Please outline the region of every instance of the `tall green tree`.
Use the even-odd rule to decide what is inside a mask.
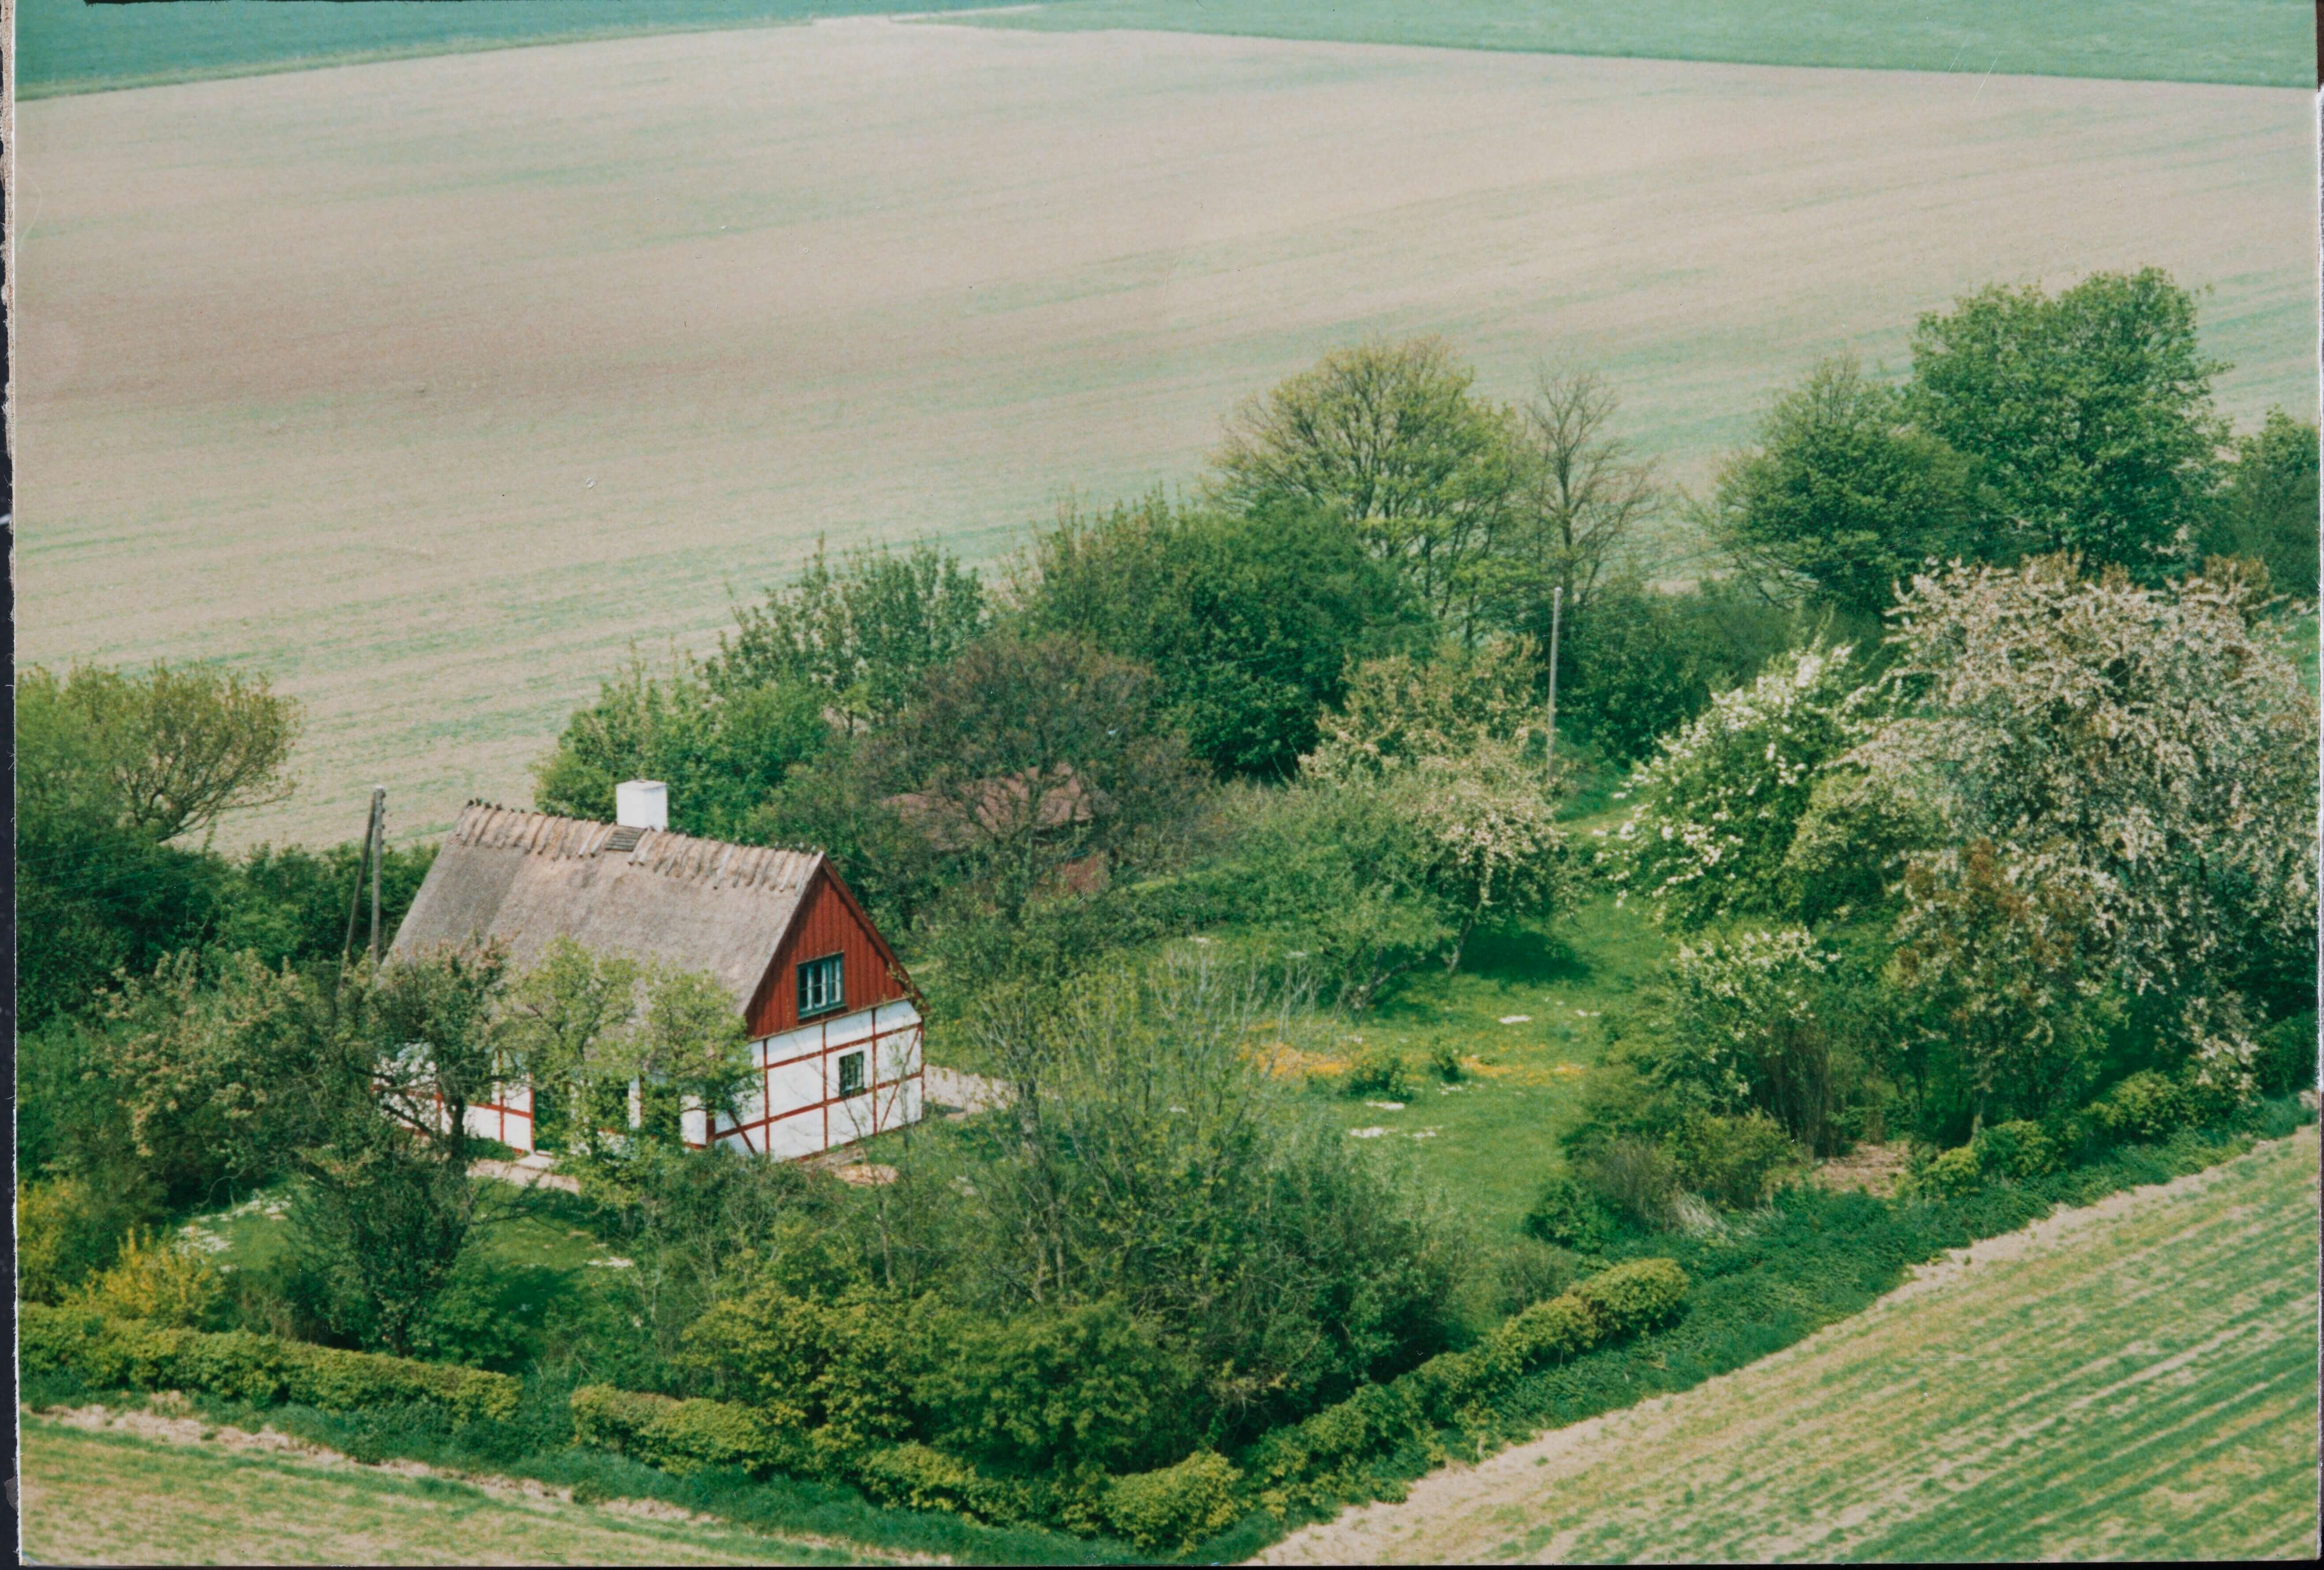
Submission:
[[[2187,560],[2220,471],[2226,428],[2212,409],[2211,379],[2227,367],[2200,350],[2195,299],[2158,268],[2133,273],[2098,272],[2052,297],[2036,287],[1990,287],[1921,317],[1913,335],[1914,372],[1907,404],[1918,426],[1975,462],[1982,492],[1982,555],[1989,559],[2070,550],[2093,564],[2116,563],[2150,583]]]
[[[629,665],[603,684],[595,703],[574,712],[554,749],[535,766],[537,807],[589,820],[611,816],[616,785],[630,778],[654,778],[669,784],[672,827],[714,838],[734,839],[746,835],[754,813],[796,767],[819,756],[831,742],[832,729],[825,718],[827,691],[795,675],[761,684],[715,683],[693,663],[678,660],[668,673],[656,675],[633,652]]]
[[[19,999],[24,1025],[85,1009],[117,969],[146,974],[170,951],[207,941],[235,901],[235,870],[228,861],[186,841],[207,837],[223,813],[281,801],[291,789],[286,765],[301,721],[295,702],[272,693],[265,680],[204,667],[179,669],[159,665],[139,674],[78,666],[60,675],[35,666],[22,673],[16,693],[16,902],[20,930],[38,937],[19,948]]]
[[[1868,380],[1856,362],[1842,357],[1817,364],[1800,386],[1780,395],[1763,419],[1756,446],[1729,460],[1720,470],[1705,520],[1712,539],[1742,572],[1765,587],[1834,606],[1868,630],[1916,568],[1928,559],[1974,552],[1969,465],[1941,439],[1911,427],[1900,392]]]
[[[1213,463],[1212,495],[1232,510],[1259,514],[1285,504],[1319,510],[1349,524],[1370,552],[1407,577],[1428,611],[1470,638],[1482,629],[1492,578],[1487,569],[1513,516],[1519,472],[1513,412],[1474,395],[1472,373],[1440,338],[1417,338],[1400,343],[1373,342],[1338,351],[1235,409]]]
[[[922,675],[953,658],[984,632],[991,619],[989,597],[976,573],[946,550],[924,542],[899,553],[882,546],[852,550],[835,566],[819,540],[816,555],[788,587],[769,592],[761,604],[738,610],[736,629],[720,638],[719,652],[704,665],[705,681],[721,694],[803,681],[825,693],[828,703],[857,728],[882,722],[900,711]]]
[[[1171,510],[1157,498],[1093,520],[1068,519],[1034,542],[1026,620],[1033,629],[1083,635],[1108,652],[1143,663],[1155,673],[1166,716],[1184,731],[1194,754],[1221,774],[1282,778],[1315,743],[1317,716],[1341,701],[1350,663],[1410,644],[1426,634],[1426,619],[1404,581],[1365,553],[1346,527],[1309,509],[1279,507],[1251,516]]]
[[[2202,554],[2249,557],[2266,565],[2272,589],[2302,599],[2317,598],[2319,577],[2319,429],[2315,423],[2294,419],[2281,409],[2272,409],[2259,430],[2241,436],[2217,509],[2203,535]]]

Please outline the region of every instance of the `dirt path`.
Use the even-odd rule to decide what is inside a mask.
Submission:
[[[2317,1134],[2313,1126],[2226,1164],[2172,1183],[2128,1191],[1950,1253],[1866,1310],[1770,1357],[1689,1391],[1572,1426],[1469,1467],[1453,1466],[1421,1481],[1404,1503],[1360,1508],[1292,1536],[1260,1557],[1266,1563],[1780,1559],[2301,1556],[2316,1548]]]

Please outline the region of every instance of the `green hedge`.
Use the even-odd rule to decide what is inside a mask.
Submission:
[[[1153,1471],[1085,1483],[993,1477],[957,1456],[918,1443],[849,1447],[825,1442],[825,1433],[786,1427],[740,1403],[669,1398],[590,1385],[570,1399],[576,1439],[678,1473],[716,1466],[848,1481],[879,1503],[956,1513],[1001,1526],[1038,1520],[1086,1529],[1102,1521],[1141,1547],[1185,1550],[1260,1506],[1282,1516],[1296,1508],[1319,1508],[1382,1485],[1379,1466],[1409,1453],[1442,1459],[1438,1430],[1481,1417],[1496,1395],[1529,1373],[1668,1321],[1684,1301],[1688,1279],[1674,1261],[1654,1257],[1620,1263],[1510,1318],[1472,1349],[1440,1355],[1389,1384],[1368,1386],[1293,1428],[1274,1431],[1252,1446],[1242,1469],[1207,1451]]]
[[[214,1334],[115,1319],[80,1310],[31,1303],[20,1305],[20,1348],[25,1373],[69,1371],[92,1386],[197,1390],[257,1404],[293,1401],[328,1410],[347,1411],[390,1403],[424,1401],[441,1407],[459,1420],[509,1418],[516,1409],[521,1383],[510,1376],[474,1369],[334,1349],[241,1331]]]

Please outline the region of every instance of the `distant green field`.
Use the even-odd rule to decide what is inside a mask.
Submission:
[[[2309,7],[2291,0],[2086,0],[2077,5],[2029,5],[2018,0],[1929,0],[1925,4],[1834,5],[1826,0],[1767,0],[1722,5],[1695,0],[1060,0],[978,18],[984,24],[1059,29],[1153,29],[1299,39],[1765,64],[2194,81],[2290,87],[2311,86],[2313,56]]]
[[[2285,0],[2091,0],[2070,5],[1966,0],[1852,7],[1805,0],[1706,5],[1698,0],[1641,0],[1618,6],[1572,0],[1059,0],[975,18],[982,24],[1063,30],[1150,29],[1314,40],[1748,63],[2308,86],[2313,61],[2307,8]],[[197,5],[84,5],[81,0],[19,0],[18,95],[29,97],[397,58],[632,34],[785,24],[817,16],[964,11],[985,0],[467,0],[461,4],[384,0],[358,5],[232,0]]]
[[[398,58],[635,34],[797,23],[816,16],[954,10],[982,0],[373,0],[360,5],[307,0],[212,0],[205,4],[88,5],[81,0],[19,0],[17,92],[26,98]]]

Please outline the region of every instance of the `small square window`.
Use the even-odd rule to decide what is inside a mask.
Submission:
[[[798,966],[798,1013],[802,1019],[843,1007],[844,995],[842,954],[834,954],[803,962]]]
[[[858,1051],[843,1055],[839,1060],[839,1083],[838,1093],[841,1097],[851,1097],[863,1093],[865,1074],[865,1052]]]

